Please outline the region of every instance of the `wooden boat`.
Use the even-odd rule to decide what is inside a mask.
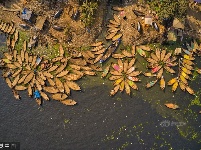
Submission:
[[[76,74],[71,73],[63,77],[65,79],[69,81],[75,81],[81,78],[83,76]]]
[[[27,75],[24,81],[24,85],[25,84],[29,83],[34,76],[34,72],[30,72],[32,73],[29,73],[29,75]]]
[[[17,29],[13,26],[12,31],[11,29],[10,33],[12,36],[15,31]]]
[[[125,81],[124,85],[125,83],[125,89],[126,93],[130,96],[131,90],[129,85],[127,81]]]
[[[6,67],[10,69],[14,69],[19,68],[13,64],[6,64]]]
[[[167,63],[167,66],[170,67],[177,66],[179,64],[176,62],[172,63]]]
[[[115,6],[111,8],[115,11],[123,11],[124,9],[120,7],[116,6]]]
[[[185,85],[188,85],[188,81],[186,80],[184,76],[180,75],[179,78]]]
[[[133,76],[128,76],[127,78],[132,81],[134,82],[138,81],[142,81],[138,78]]]
[[[24,75],[19,79],[18,84],[19,84],[23,83],[28,74],[28,73]]]
[[[60,93],[57,93],[52,95],[52,99],[60,101],[65,100],[68,96],[68,95]]]
[[[25,61],[27,65],[29,62],[29,56],[28,52],[25,51]]]
[[[125,60],[123,64],[123,69],[124,73],[126,73],[128,69],[128,60]]]
[[[63,60],[63,56],[58,56],[60,57],[56,57],[51,60],[53,63],[61,60],[62,58]]]
[[[181,54],[182,50],[182,48],[176,48],[174,52],[174,55],[178,55]]]
[[[70,81],[66,81],[67,84],[70,89],[75,90],[81,90],[81,89],[77,83]]]
[[[15,62],[17,58],[17,50],[13,50],[13,56]]]
[[[34,67],[34,64],[36,66],[40,63],[41,59],[35,55],[32,57],[31,67]]]
[[[122,50],[122,54],[126,56],[127,57],[133,57],[133,55],[127,51],[126,50]]]
[[[145,74],[143,75],[149,77],[158,76],[156,74],[152,74],[151,72],[142,73]]]
[[[39,72],[37,72],[41,79],[45,81],[46,79],[46,78],[40,70]]]
[[[82,77],[84,74],[83,72],[76,70],[72,70],[72,73],[76,74]]]
[[[31,85],[28,85],[28,90],[27,88],[28,94],[29,98],[30,97],[34,94],[33,93]]]
[[[120,76],[118,75],[122,75],[122,73],[118,71],[114,70],[116,71],[113,70],[109,72],[111,73],[109,74]]]
[[[37,89],[40,91],[42,90],[42,86],[41,85],[38,81],[39,80],[35,80],[35,84]]]
[[[157,77],[158,79],[162,77],[163,72],[163,68],[161,68],[158,72]]]
[[[74,59],[72,58],[68,61],[70,61],[70,63],[81,66],[85,66],[87,64],[86,61],[81,58],[76,58]]]
[[[13,89],[12,91],[15,98],[15,99],[20,100],[20,96],[17,91]]]
[[[90,50],[93,52],[96,52],[105,48],[103,47],[105,46],[101,45],[96,47]]]
[[[187,74],[191,74],[193,73],[189,70],[183,67],[181,67],[181,70],[185,72]]]
[[[6,43],[7,47],[10,47],[11,43],[11,39],[9,35],[6,40]]]
[[[131,77],[136,76],[137,76],[141,74],[141,71],[134,71],[129,74],[127,75],[129,76],[133,76]]]
[[[156,49],[155,53],[158,59],[159,61],[160,59],[161,52],[160,49]]]
[[[92,44],[90,44],[92,45],[90,46],[97,47],[103,44],[103,42],[97,42]]]
[[[153,81],[152,81],[146,84],[146,88],[149,88],[153,86],[157,83],[158,79]]]
[[[130,80],[126,80],[126,81],[132,89],[137,90],[138,90],[138,88],[136,84],[132,81]]]
[[[94,54],[90,51],[89,50],[84,52],[89,56],[90,60],[91,58],[95,58]]]
[[[48,71],[47,69],[47,72],[51,72],[56,70],[59,66],[57,65],[52,66]]]
[[[113,80],[111,81],[116,80],[122,77],[123,76],[114,76],[114,75],[110,77],[109,76],[109,80]]]
[[[171,103],[166,103],[165,106],[171,109],[178,109],[180,107],[178,105]]]
[[[113,52],[114,54],[114,52],[118,47],[118,46],[120,43],[120,39],[117,39],[119,40],[115,41],[110,45],[109,46],[103,54],[103,55],[100,60],[100,63],[102,63],[106,61],[112,54]]]
[[[126,72],[127,75],[132,73],[135,69],[134,65],[133,67],[130,67]]]
[[[60,45],[59,50],[61,58],[62,57],[64,56],[64,50],[61,44]]]
[[[71,99],[68,99],[60,101],[62,104],[70,106],[78,104],[77,103],[77,102]]]
[[[98,55],[104,53],[105,49],[104,47],[103,49],[99,50],[93,53],[96,55]]]
[[[53,93],[58,93],[60,91],[56,88],[51,86],[46,86],[42,88],[44,89],[43,90],[49,93],[55,94]]]
[[[29,64],[28,64],[25,66],[26,70],[32,71],[31,70],[31,68]]]
[[[21,69],[17,70],[13,75],[12,73],[12,77],[17,77],[15,76],[19,75],[22,70],[23,69]]]
[[[32,79],[29,84],[29,85],[35,89],[35,81],[36,79],[34,75]]]
[[[49,97],[47,96],[48,95],[43,92],[41,90],[40,93],[43,99],[49,101]]]
[[[9,30],[10,24],[7,24],[7,25],[3,31],[5,33],[7,33],[8,28]]]
[[[172,78],[169,82],[168,80],[168,85],[173,85],[178,79],[178,77],[174,78]]]
[[[89,65],[89,67],[96,71],[103,71],[102,67],[101,67],[97,65],[91,65],[93,64]]]
[[[158,66],[154,66],[154,68],[152,68],[151,72],[154,73],[158,72],[162,67],[162,65]]]
[[[120,92],[123,92],[125,85],[125,81],[123,79],[122,82],[120,84],[120,89],[119,87]]]
[[[12,84],[9,78],[6,78],[5,80],[9,87],[12,88]]]
[[[38,75],[37,74],[36,79],[40,84],[41,85],[45,85],[45,83],[43,79]]]
[[[28,88],[26,86],[18,85],[14,87],[14,89],[19,91],[26,90]]]
[[[191,66],[187,64],[183,64],[182,62],[183,67],[184,67],[189,70],[193,70],[195,69]]]
[[[119,68],[121,67],[117,64],[112,63],[112,68],[117,71],[120,71],[121,73],[122,68]]]
[[[142,27],[140,23],[141,22],[137,22],[137,29],[139,33],[142,33]]]
[[[110,33],[116,33],[121,29],[119,28],[109,28],[108,31]]]
[[[193,92],[193,88],[192,90],[189,86],[186,86],[186,90],[189,94],[194,95],[195,95],[194,90]]]
[[[12,61],[13,57],[12,55],[6,52],[5,51],[4,55],[6,58]]]
[[[55,86],[55,82],[50,78],[47,78],[47,80],[50,86],[54,87]]]
[[[65,63],[59,66],[56,71],[55,74],[57,74],[63,71],[66,67],[67,66],[67,62],[65,62]]]
[[[90,71],[94,70],[90,67],[86,66],[81,66],[82,71],[83,70]]]
[[[119,24],[120,24],[120,20],[119,15],[118,17],[115,13],[113,16],[115,21]]]
[[[124,79],[121,75],[121,78],[115,80],[113,84],[115,86],[120,84]]]
[[[183,59],[181,57],[182,63],[190,65],[194,65],[194,64],[191,60]]]
[[[1,30],[4,31],[5,27],[6,29],[7,23],[4,23],[2,26]]]
[[[141,50],[143,49],[137,48],[137,52],[141,55],[139,56],[146,57],[146,55],[145,51]]]
[[[119,23],[113,20],[109,20],[110,23],[118,26],[121,25]]]
[[[172,73],[172,74],[176,73],[173,69],[167,66],[164,66],[164,69],[170,73]]]
[[[174,83],[172,87],[172,92],[175,92],[178,86],[178,80],[175,82]]]
[[[113,41],[119,40],[122,36],[124,34],[119,34],[115,36],[112,38],[112,42]]]
[[[163,76],[162,75],[160,82],[160,87],[163,91],[165,88],[165,81]]]
[[[201,69],[196,69],[196,71],[197,73],[201,74]]]
[[[101,74],[101,78],[103,78],[108,75],[110,68],[111,65],[108,65],[103,71],[102,76]]]
[[[79,70],[81,69],[81,66],[71,64],[69,65],[72,69]]]
[[[134,57],[136,53],[136,46],[134,45],[132,45],[131,52],[131,53]]]
[[[20,75],[17,75],[17,77],[15,77],[12,83],[12,87],[15,87],[13,86],[17,85],[18,82],[20,78]]]
[[[129,63],[128,66],[128,68],[130,68],[135,64],[135,60],[137,59],[133,58],[132,58]]]
[[[105,37],[107,41],[108,40],[111,39],[116,35],[117,31],[109,34]]]
[[[63,84],[60,80],[59,78],[55,78],[55,84],[59,91],[63,93],[64,92],[64,88]]]
[[[184,72],[182,71],[181,70],[181,75],[185,78],[189,80],[190,80],[190,76]]]
[[[171,53],[167,53],[164,58],[163,61],[165,62],[170,58],[172,54]]]
[[[160,57],[160,60],[163,61],[166,54],[166,50],[162,50]]]
[[[33,57],[32,55],[29,55],[28,62],[31,63],[32,63]]]
[[[179,81],[179,85],[181,89],[181,90],[185,91],[186,85],[181,81]]]
[[[151,53],[151,58],[155,61],[157,62],[161,60],[157,58],[160,56],[157,56],[153,53]]]
[[[14,34],[14,38],[15,42],[18,41],[19,35],[19,31],[17,29]]]
[[[63,83],[63,84],[65,91],[66,94],[69,95],[70,95],[70,89],[66,82]]]
[[[182,57],[188,60],[194,60],[195,58],[189,55],[185,55]]]
[[[112,54],[112,57],[118,59],[125,58],[126,56],[122,54],[118,53],[114,54]]]
[[[67,70],[65,70],[61,72],[57,75],[55,76],[59,78],[60,77],[62,77],[68,74],[70,72]]]
[[[120,87],[120,85],[116,85],[113,90],[110,91],[110,96],[111,96],[115,95],[118,91]]]
[[[143,45],[138,45],[137,47],[143,50],[147,51],[151,51],[151,48],[149,46]]]
[[[97,74],[96,73],[92,71],[83,71],[84,74],[87,75],[93,76]]]

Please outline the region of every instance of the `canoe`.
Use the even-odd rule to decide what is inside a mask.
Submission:
[[[88,71],[92,71],[93,69],[91,67],[85,66],[81,66],[81,69]]]
[[[115,88],[110,91],[110,96],[111,96],[115,95],[118,91],[120,87],[120,85],[117,85],[114,87]]]
[[[41,91],[42,90],[42,86],[41,85],[38,81],[39,80],[35,80],[35,84],[38,91]]]
[[[143,75],[149,77],[158,76],[156,74],[152,74],[151,72],[142,73],[145,74]]]
[[[16,86],[20,78],[20,75],[18,73],[17,77],[15,77],[12,83],[12,87]]]
[[[127,78],[132,81],[135,82],[137,81],[141,81],[139,78],[131,76],[128,76]]]
[[[63,93],[64,92],[64,88],[63,84],[60,80],[59,78],[55,78],[55,84],[59,91]]]
[[[70,72],[67,70],[65,70],[61,72],[57,75],[55,76],[59,78],[60,77],[62,77],[68,74]]]
[[[153,53],[151,53],[151,58],[155,60],[157,62],[161,60],[158,59],[159,55],[158,57]]]
[[[56,62],[61,60],[62,58],[63,60],[63,56],[58,56],[60,57],[56,57],[51,60],[52,62]]]
[[[117,31],[109,34],[105,37],[107,41],[108,40],[111,39],[116,35]]]
[[[77,83],[70,81],[66,81],[67,84],[70,89],[75,90],[81,90],[81,89]]]
[[[133,67],[130,67],[126,72],[127,75],[131,73],[135,70],[135,69],[134,65]]]
[[[48,69],[47,72],[51,72],[55,70],[60,66],[57,65],[53,65],[55,66],[50,67],[49,71]]]
[[[137,45],[137,47],[146,51],[151,51],[151,48],[149,46],[143,45]]]
[[[136,76],[137,76],[141,74],[141,71],[134,71],[129,74],[127,75],[129,76],[133,76],[131,77]]]
[[[111,73],[109,74],[120,76],[118,75],[122,75],[122,73],[118,71],[114,70],[116,71],[113,70],[109,72]]]
[[[12,84],[9,78],[4,79],[6,80],[6,82],[10,88],[12,88]]]
[[[104,47],[105,46],[101,45],[96,47],[90,50],[93,52],[96,52],[102,49],[104,49]]]
[[[68,99],[60,101],[62,104],[70,106],[78,104],[77,103],[77,102],[71,99]]]
[[[70,89],[66,82],[64,82],[63,85],[64,85],[65,93],[68,95],[70,95]]]
[[[49,93],[55,94],[53,93],[58,93],[60,91],[56,88],[51,86],[46,86],[42,88],[44,89],[43,90]]]
[[[13,75],[12,73],[12,77],[15,77],[21,73],[22,69],[17,70]]]
[[[162,50],[160,57],[160,60],[163,61],[166,53],[166,50]]]
[[[163,68],[162,68],[158,71],[157,76],[158,79],[162,77],[163,72]]]
[[[38,75],[37,74],[36,79],[41,85],[45,85],[45,83],[43,79]]]
[[[120,84],[124,79],[121,75],[121,78],[116,79],[113,84],[115,86]]]
[[[81,78],[83,76],[76,74],[71,73],[66,75],[63,77],[63,78],[69,81],[75,81]]]
[[[181,90],[185,91],[186,87],[186,85],[181,81],[180,80],[179,85],[181,89]]]
[[[181,70],[181,75],[185,78],[189,80],[190,80],[190,76],[184,72],[182,71]]]
[[[100,61],[104,54],[102,54],[104,53],[100,54],[95,58],[94,63],[98,63],[96,62]]]
[[[115,6],[111,8],[115,11],[123,11],[124,9],[120,7]]]
[[[103,71],[102,67],[101,67],[97,65],[89,65],[89,67],[96,71]]]
[[[180,75],[179,78],[185,85],[188,85],[188,81],[186,80],[184,76]]]
[[[84,52],[88,54],[87,55],[91,58],[95,58],[94,54],[90,51],[89,50]]]
[[[133,55],[127,51],[126,50],[122,50],[122,54],[126,56],[127,57],[133,57]]]
[[[63,71],[66,67],[67,66],[67,62],[65,62],[65,63],[59,66],[56,71],[55,74],[57,74]]]
[[[129,63],[128,66],[128,68],[131,68],[135,63],[136,59],[134,58],[132,58]]]
[[[183,67],[184,67],[189,70],[193,70],[195,69],[191,66],[187,64],[183,64],[182,62]]]
[[[143,49],[137,48],[137,51],[140,56],[145,57],[146,57],[146,55],[145,51],[141,50]]]
[[[29,83],[34,76],[34,72],[30,72],[32,73],[29,73],[29,75],[27,75],[24,81],[24,85],[25,84]]]
[[[151,70],[152,73],[155,73],[159,71],[162,67],[162,65],[158,66],[153,66],[153,68]],[[165,67],[164,66],[164,68],[165,68]]]
[[[160,55],[161,53],[160,49],[156,49],[156,51],[155,52],[158,59],[159,61],[160,59]]]
[[[12,63],[19,68],[23,67],[19,64],[21,63],[15,62]]]
[[[136,46],[134,44],[131,49],[131,54],[134,56],[136,53]]]
[[[17,42],[19,37],[19,31],[17,29],[14,34],[14,38],[15,42]]]
[[[126,73],[128,69],[128,60],[125,60],[123,64],[123,69],[124,73]],[[129,69],[130,69],[130,68],[129,67]]]
[[[173,84],[172,88],[172,92],[175,92],[178,86],[178,80]]]
[[[188,60],[194,60],[195,58],[189,55],[185,55],[182,57]]]
[[[194,90],[193,92],[193,88],[192,90],[189,86],[186,86],[186,90],[189,94],[194,95],[195,95]]]
[[[92,71],[83,71],[84,74],[87,75],[93,76],[97,74],[96,73]]]
[[[17,86],[16,85],[14,89],[20,91],[28,89],[27,88],[27,87],[20,85]]]
[[[132,81],[130,80],[126,80],[126,81],[132,89],[137,90],[138,90],[138,88],[136,84]]]
[[[81,68],[81,66],[77,65],[69,64],[71,65],[67,65],[73,69],[78,70],[82,69]]]
[[[17,29],[13,26],[12,30],[10,32],[11,36],[15,31]]]
[[[163,76],[162,75],[160,82],[160,87],[163,91],[165,88],[165,81]]]
[[[87,64],[86,61],[81,58],[76,58],[74,59],[72,58],[68,61],[71,61],[69,62],[76,65],[85,66]]]
[[[109,20],[110,23],[118,26],[120,25],[118,21],[117,23],[115,20]]]
[[[55,86],[55,82],[50,78],[47,78],[47,80],[50,86],[53,86],[51,87]]]
[[[131,90],[129,85],[128,82],[125,81],[125,89],[126,93],[130,96]]]
[[[25,78],[27,77],[28,73],[24,75],[19,79],[18,84],[22,84],[20,83],[24,82]]]
[[[28,90],[27,88],[28,94],[29,98],[30,97],[34,94],[33,93],[31,85],[28,85]]]
[[[65,100],[68,96],[68,95],[60,93],[57,93],[52,95],[52,99],[60,101]]]
[[[122,77],[123,76],[114,76],[114,75],[110,77],[109,76],[109,80],[113,80],[111,81],[116,80]]]
[[[6,64],[6,67],[10,69],[14,69],[19,68],[13,64]]]
[[[181,59],[184,64],[193,65],[195,64],[190,60],[185,59]]]
[[[119,24],[120,24],[120,17],[115,14],[113,16],[115,21]]]
[[[102,76],[101,74],[101,78],[103,78],[107,76],[109,72],[110,68],[111,65],[108,65],[103,71]]]
[[[41,91],[40,92],[40,93],[43,99],[49,101],[49,98],[46,93],[45,93]]]
[[[180,107],[178,105],[170,103],[166,103],[165,106],[171,109],[178,109]]]
[[[60,45],[59,50],[61,58],[62,57],[64,56],[64,50],[61,44]]]
[[[112,41],[115,41],[121,38],[123,34],[119,34],[115,36],[112,38]]]
[[[112,54],[113,52],[114,54],[114,52],[118,47],[120,43],[121,40],[119,38],[118,40],[113,42],[112,44],[108,46],[106,50],[103,54],[103,55],[100,60],[100,63],[102,63],[106,61]]]
[[[13,58],[14,57],[10,54],[6,52],[5,51],[4,55],[7,59],[12,60]]]
[[[126,56],[122,54],[116,53],[117,54],[112,54],[112,57],[118,59],[125,58]]]
[[[193,73],[189,70],[183,67],[181,67],[182,71],[183,71],[188,74],[192,74]]]
[[[170,58],[172,54],[171,53],[167,53],[169,54],[166,54],[163,60],[165,62]]]
[[[120,84],[120,89],[119,87],[120,92],[123,92],[125,85],[125,81],[123,79],[122,82]]]
[[[170,73],[172,73],[172,74],[176,73],[173,69],[167,66],[164,66],[164,69]]]
[[[157,83],[158,80],[153,80],[155,81],[152,81],[146,84],[146,88],[149,88],[153,86]]]
[[[103,44],[103,42],[97,42],[90,45],[93,47],[97,47]]]
[[[174,78],[172,78],[172,79],[168,81],[168,85],[173,85],[178,79],[178,77]]]

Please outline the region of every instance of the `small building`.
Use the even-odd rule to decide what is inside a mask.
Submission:
[[[145,25],[152,25],[152,16],[145,16]]]
[[[21,15],[21,18],[26,21],[31,22],[32,15],[32,11],[31,11],[26,8],[24,8]]]

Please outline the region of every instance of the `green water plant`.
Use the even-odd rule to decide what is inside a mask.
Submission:
[[[93,1],[88,2],[88,0],[87,0],[84,2],[83,3],[80,8],[81,12],[80,18],[83,23],[84,23],[85,27],[89,27],[93,24],[95,19],[94,14],[95,16],[95,11],[96,11],[98,7],[98,3],[96,2],[91,2]]]

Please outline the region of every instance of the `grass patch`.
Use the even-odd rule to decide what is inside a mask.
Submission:
[[[29,38],[30,40],[30,34],[27,32],[19,30],[19,39],[15,46],[15,48],[18,52],[23,48],[23,44],[26,39],[27,42]]]

